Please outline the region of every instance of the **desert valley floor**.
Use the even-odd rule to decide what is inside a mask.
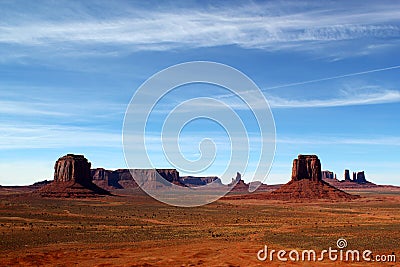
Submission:
[[[0,188],[0,266],[40,266],[44,265],[59,266],[257,266],[282,266],[286,263],[278,261],[257,261],[257,253],[265,245],[274,249],[297,250],[312,249],[319,251],[336,246],[336,241],[340,238],[345,238],[348,243],[348,249],[371,250],[376,254],[400,256],[400,190],[387,188],[349,190],[363,197],[349,201],[329,202],[331,201],[291,202],[256,199],[243,199],[237,198],[226,198],[205,206],[194,208],[180,208],[166,205],[156,201],[139,191],[118,191],[115,196],[81,199],[55,199],[35,197],[18,188]],[[364,266],[366,262],[334,262],[326,260],[322,262],[297,262],[292,264],[297,266]],[[395,266],[396,263],[368,262],[367,266]]]

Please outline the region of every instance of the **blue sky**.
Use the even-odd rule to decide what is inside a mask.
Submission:
[[[171,65],[196,60],[214,61],[229,65],[243,72],[259,86],[271,106],[276,126],[276,156],[266,183],[284,183],[290,179],[292,160],[299,154],[318,154],[325,169],[333,170],[341,179],[345,168],[355,171],[365,170],[367,179],[378,183],[400,185],[400,78],[400,2],[394,1],[264,1],[147,1],[0,1],[0,185],[27,184],[52,177],[54,160],[67,153],[84,154],[95,167],[126,168],[121,141],[121,133],[125,110],[136,89],[152,75]],[[189,158],[198,158],[198,141],[205,137],[214,138],[221,148],[214,165],[201,174],[208,175],[219,175],[227,155],[224,149],[228,141],[226,133],[218,126],[206,121],[197,121],[185,128],[182,137],[182,153]],[[171,94],[160,108],[172,108],[181,101],[192,97],[205,96],[220,99],[224,92],[213,86],[194,85]],[[169,167],[158,147],[148,151],[160,167]],[[148,126],[156,132],[163,116],[154,116]],[[248,172],[243,179],[250,179],[253,161],[250,160]],[[248,129],[250,136],[255,131],[249,122]],[[246,119],[244,111],[237,109]]]

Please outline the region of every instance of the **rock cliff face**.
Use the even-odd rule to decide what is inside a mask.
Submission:
[[[346,169],[344,173],[344,177],[345,181],[351,181],[350,177],[350,173],[348,169]]]
[[[353,182],[359,184],[364,184],[369,183],[366,179],[364,171],[356,172],[352,172],[352,179],[350,179],[350,174],[349,170],[346,169],[345,172],[345,178],[344,182]]]
[[[91,181],[91,175],[90,171],[91,163],[82,155],[67,154],[67,155],[60,158],[56,161],[54,168],[54,181],[59,182],[69,182],[67,181],[83,182],[83,183]]]
[[[180,177],[180,181],[186,185],[190,187],[201,186],[203,186],[208,184],[213,183],[216,185],[222,185],[221,179],[215,176],[203,177],[185,176],[184,177]]]
[[[363,184],[367,183],[367,180],[366,180],[364,171],[360,172],[358,172],[356,177],[357,177],[356,183],[357,182],[359,184]]]
[[[157,172],[165,179],[169,182],[177,185],[184,186],[185,186],[180,180],[179,172],[175,169],[156,169]]]
[[[249,188],[249,185],[245,183],[242,179],[241,175],[238,171],[234,180],[232,177],[232,182],[227,186],[233,186],[231,185],[235,184],[231,191],[239,191],[248,192]]]
[[[322,179],[334,179],[335,177],[334,173],[330,171],[322,171]]]
[[[54,169],[54,180],[50,183],[42,187],[33,193],[46,197],[92,197],[94,196],[110,194],[109,192],[99,187],[93,183],[90,169],[91,163],[82,155],[67,154],[56,161]]]
[[[332,200],[349,199],[357,198],[358,196],[351,195],[330,185],[321,179],[322,178],[320,161],[316,155],[299,155],[298,158],[293,160],[292,177],[291,181],[281,187],[277,190],[270,193],[266,198],[284,200],[295,200],[318,199],[328,199]]]
[[[313,155],[299,155],[298,158],[293,161],[292,176],[292,181],[298,181],[304,179],[310,179],[313,181],[319,181],[322,179],[321,166],[320,160],[319,160],[317,156]]]
[[[106,170],[102,168],[98,168],[96,169],[92,169],[91,172],[92,178],[94,183],[101,187],[109,189],[123,189],[121,188],[130,189],[137,188],[138,186],[135,179],[143,181],[142,185],[145,181],[151,181],[148,185],[154,188],[159,188],[163,186],[169,186],[167,181],[176,185],[187,186],[181,182],[178,171],[174,169],[118,169],[113,171],[111,170]],[[156,181],[156,171],[163,179],[164,177],[165,181]]]
[[[119,183],[120,179],[120,176],[118,172],[114,171],[106,170],[102,168],[98,168],[96,169],[92,169],[91,172],[92,179],[95,184],[103,188],[112,189],[121,189],[123,188],[121,184]]]
[[[113,171],[107,170],[103,168],[97,168],[95,169],[91,169],[91,174],[93,182],[98,181],[108,181],[108,180],[113,178]]]

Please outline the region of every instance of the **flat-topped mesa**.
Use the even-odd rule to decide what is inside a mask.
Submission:
[[[104,189],[99,187],[93,183],[90,169],[91,163],[82,155],[67,154],[56,161],[54,168],[54,181],[45,185],[32,193],[44,197],[96,197],[100,195],[110,195],[110,192]]]
[[[322,179],[321,165],[320,161],[316,155],[298,155],[298,158],[293,160],[292,177],[292,181],[298,181],[304,179],[308,179],[314,181],[321,181]]]
[[[81,183],[87,183],[92,181],[90,168],[92,164],[82,155],[68,154],[59,158],[56,162],[54,168],[55,172],[54,173],[54,182],[66,182],[73,181]]]
[[[130,169],[133,179],[143,188],[144,185],[147,188],[152,190],[157,188],[168,187],[172,186],[171,184],[184,187],[188,187],[183,183],[182,183],[180,179],[179,172],[175,169]]]
[[[179,173],[176,169],[156,169],[157,172],[166,180],[171,183],[178,185],[184,185],[180,182],[180,178]]]
[[[180,181],[187,186],[190,187],[205,186],[205,185],[213,183],[213,185],[218,186],[222,186],[222,183],[219,177],[215,176],[198,177],[192,176],[182,176],[184,177],[180,177]]]

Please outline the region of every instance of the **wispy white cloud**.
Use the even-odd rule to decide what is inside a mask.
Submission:
[[[66,102],[58,103],[57,101],[49,102],[51,101],[15,100],[0,100],[0,114],[4,115],[4,118],[11,116],[19,116],[42,118],[48,118],[50,117],[63,119],[65,121],[82,121],[103,118],[103,119],[117,116],[121,116],[125,113],[126,106],[125,104],[111,103],[106,101],[102,102],[86,102],[85,104],[74,102]]]
[[[278,93],[264,93],[266,99],[269,105],[272,109],[293,108],[313,108],[336,107],[366,105],[370,105],[400,102],[400,90],[384,89],[374,86],[364,86],[364,87],[345,90],[339,90],[336,96],[328,98],[310,99],[302,99],[302,93],[294,94],[289,98],[287,97],[280,97]],[[240,100],[239,96],[232,93],[227,94],[217,95],[214,97],[225,104],[219,104],[215,102],[207,101],[197,101],[195,104],[191,104],[190,109],[183,110],[180,112],[191,112],[201,114],[205,110],[214,110],[217,112],[222,110],[227,107],[237,110],[249,110],[266,109],[266,105],[264,99],[252,99],[252,102],[247,104]],[[169,103],[157,108],[154,112],[161,114],[165,114],[172,111],[173,106]],[[252,92],[244,92],[249,94]]]
[[[92,16],[86,15],[82,20],[68,19],[61,15],[59,20],[33,18],[15,21],[10,20],[0,24],[0,43],[27,46],[63,49],[81,50],[94,45],[104,45],[97,51],[102,52],[112,46],[117,46],[131,51],[144,50],[167,50],[177,48],[205,47],[227,45],[236,45],[246,48],[267,48],[272,50],[300,47],[304,49],[310,49],[311,42],[321,46],[322,42],[327,42],[365,38],[400,37],[400,9],[395,3],[378,5],[371,3],[351,10],[341,9],[336,5],[326,7],[314,5],[314,10],[310,11],[299,7],[291,9],[281,4],[250,4],[239,7],[227,6],[222,9],[212,8],[206,9],[196,6],[185,8],[157,10],[144,9],[139,11],[128,9],[120,17],[110,16]]]
[[[312,100],[305,100],[287,99],[274,96],[267,96],[268,101],[272,108],[309,108],[332,107],[347,106],[379,104],[400,102],[400,91],[392,90],[384,90],[379,92],[365,93],[356,94],[344,96],[339,98],[324,99]]]
[[[392,66],[384,68],[374,69],[360,72],[356,72],[350,73],[334,76],[316,79],[291,83],[284,84],[270,87],[261,89],[264,91],[273,89],[284,88],[303,85],[314,83],[339,79],[369,74],[386,71],[399,69],[400,65],[395,65],[397,66]]]
[[[325,145],[367,145],[390,146],[400,146],[400,137],[396,136],[373,136],[369,138],[361,137],[341,137],[325,136],[327,137],[321,136],[306,136],[302,138],[300,137],[278,137],[277,143],[295,145],[314,145],[318,146]]]
[[[121,133],[117,132],[116,133],[100,131],[99,129],[84,127],[53,125],[40,125],[19,123],[17,124],[2,124],[0,127],[0,149],[20,149],[43,148],[62,148],[85,147],[108,147],[121,148]]]
[[[33,102],[11,101],[4,100],[0,100],[0,114],[15,115],[24,115],[35,116],[39,115],[44,116],[69,116],[70,114],[65,113],[58,111],[58,109],[53,106],[46,104],[42,104]]]

